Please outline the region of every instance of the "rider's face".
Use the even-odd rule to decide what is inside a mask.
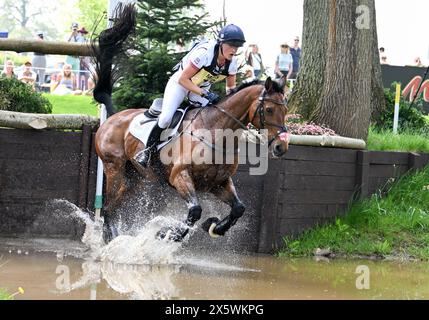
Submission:
[[[224,43],[222,44],[223,48],[223,54],[226,59],[231,60],[232,60],[233,56],[237,53],[238,49],[238,47],[232,46],[231,45],[227,43]]]

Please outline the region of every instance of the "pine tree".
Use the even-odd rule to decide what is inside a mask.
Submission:
[[[206,34],[212,28],[218,25],[218,22],[207,22],[207,13],[198,14],[205,9],[199,0],[139,0],[138,5],[137,25],[135,34],[130,40],[132,52],[125,61],[126,67],[122,68],[123,76],[119,81],[119,86],[115,88],[113,96],[118,109],[149,107],[153,99],[162,96],[174,65],[178,63],[185,53],[174,53],[173,47],[177,43],[189,43],[198,36]]]

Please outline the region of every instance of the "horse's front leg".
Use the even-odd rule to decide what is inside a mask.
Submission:
[[[211,190],[212,193],[224,202],[230,205],[231,209],[230,214],[220,221],[216,217],[209,218],[202,224],[202,228],[209,233],[212,237],[223,236],[237,221],[244,213],[245,209],[244,205],[238,197],[232,179],[228,178],[225,182]]]
[[[201,217],[202,208],[199,204],[195,189],[194,183],[187,169],[182,169],[175,174],[173,169],[173,174],[170,179],[171,184],[174,186],[182,198],[186,201],[188,208],[188,214],[183,226],[173,228],[169,228],[160,231],[159,236],[164,239],[169,233],[168,239],[175,241],[182,241],[184,237],[188,234],[189,230]]]

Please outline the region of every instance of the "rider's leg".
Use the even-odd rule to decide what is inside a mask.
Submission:
[[[163,130],[167,128],[171,121],[177,109],[180,105],[185,97],[187,93],[187,91],[175,81],[175,78],[171,78],[167,84],[164,94],[164,96],[161,114],[159,116],[157,123],[151,132],[148,141],[146,148],[137,154],[134,159],[144,167],[148,166],[151,156],[156,151],[156,147],[160,140],[160,136]]]
[[[220,221],[218,218],[209,218],[202,224],[202,228],[208,232],[209,232],[211,236],[224,235],[237,221],[244,213],[245,209],[244,205],[238,197],[232,179],[228,178],[225,182],[212,190],[210,191],[221,200],[231,206],[231,210],[230,214]],[[212,224],[216,225],[211,228]]]
[[[146,148],[140,152],[141,153],[136,154],[135,159],[138,163],[144,167],[148,166],[151,155],[156,149],[156,147],[159,143],[160,141],[160,137],[163,130],[157,123],[153,128],[149,136],[147,143]]]

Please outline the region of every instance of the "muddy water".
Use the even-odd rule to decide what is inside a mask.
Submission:
[[[246,255],[232,251],[228,252],[224,248],[204,247],[199,251],[195,247],[195,238],[188,239],[198,230],[191,230],[188,238],[181,244],[157,239],[156,234],[162,227],[181,224],[181,218],[173,215],[177,210],[173,208],[170,215],[154,216],[117,237],[106,246],[102,239],[102,221],[93,221],[89,215],[67,201],[60,200],[55,203],[62,206],[59,214],[69,214],[86,226],[81,242],[54,239],[0,239],[0,288],[6,288],[9,293],[16,292],[19,286],[25,289],[25,295],[16,295],[17,299],[238,299],[429,299],[429,263],[405,263],[391,262],[297,259],[282,259],[265,255]],[[223,238],[214,241],[227,241]]]
[[[0,253],[0,287],[7,288],[9,292],[14,292],[19,285],[25,289],[25,294],[16,296],[16,299],[429,299],[429,263],[409,263],[337,260],[333,261],[317,261],[310,259],[280,259],[270,256],[244,256],[236,254],[220,255],[199,254],[182,252],[179,259],[172,263],[155,265],[145,264],[120,264],[109,261],[99,261],[63,256],[63,252],[53,253],[40,253],[14,248]],[[357,289],[356,281],[360,274],[356,274],[357,266],[368,266],[369,274],[369,289]],[[358,284],[364,284],[362,279],[358,280]]]

